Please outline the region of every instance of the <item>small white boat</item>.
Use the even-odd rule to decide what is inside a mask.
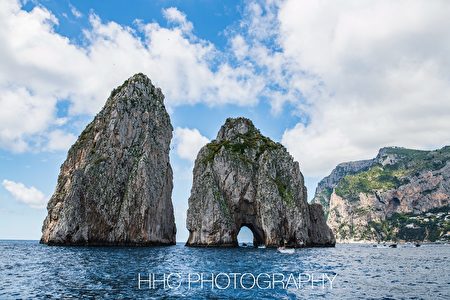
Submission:
[[[264,249],[267,247],[264,245],[262,245],[257,247],[260,249]]]
[[[278,247],[277,249],[280,253],[289,254],[293,254],[295,253],[295,249],[293,248]]]

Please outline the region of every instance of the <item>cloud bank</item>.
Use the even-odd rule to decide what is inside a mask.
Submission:
[[[278,37],[283,50],[283,55],[290,58],[293,67],[313,73],[318,77],[312,88],[299,81],[299,88],[305,95],[310,106],[307,110],[311,123],[299,124],[285,132],[282,141],[302,164],[307,173],[321,175],[339,162],[374,156],[379,147],[393,145],[417,148],[435,148],[450,143],[450,59],[447,54],[450,50],[450,5],[448,1],[339,1],[334,2],[286,1],[281,4],[278,13],[279,30]]]
[[[339,162],[372,157],[380,147],[390,145],[420,148],[436,148],[450,143],[450,54],[450,2],[446,1],[325,1],[276,0],[250,1],[245,5],[241,21],[226,32],[228,48],[221,51],[211,42],[201,39],[194,34],[194,25],[183,12],[172,6],[161,11],[169,25],[165,27],[157,23],[145,23],[138,20],[132,28],[112,22],[105,22],[92,12],[89,16],[90,27],[84,29],[84,43],[79,45],[54,31],[59,20],[47,9],[37,6],[29,12],[22,10],[18,0],[4,0],[0,5],[0,115],[0,147],[12,151],[64,149],[73,139],[73,134],[66,132],[57,115],[57,105],[64,100],[70,104],[67,119],[80,115],[93,115],[101,108],[111,89],[133,73],[144,72],[166,93],[166,103],[171,110],[180,105],[202,103],[209,106],[229,104],[247,107],[258,105],[262,100],[269,103],[273,114],[293,114],[299,122],[284,132],[282,142],[300,163],[303,172],[308,176],[324,176]],[[193,160],[193,151],[206,141],[197,130],[180,128],[174,135],[178,140],[177,153],[181,158]]]
[[[232,104],[245,106],[257,104],[258,94],[264,84],[262,79],[255,75],[247,68],[231,66],[213,44],[199,38],[192,34],[193,25],[188,21],[183,13],[172,7],[162,12],[172,27],[162,27],[157,23],[143,23],[137,19],[135,28],[126,27],[114,22],[103,22],[95,13],[89,16],[90,27],[84,30],[84,45],[78,45],[53,30],[59,21],[52,13],[43,7],[37,5],[29,12],[22,10],[19,2],[14,0],[5,0],[0,3],[0,39],[2,46],[0,50],[0,106],[4,114],[11,117],[0,119],[0,147],[14,151],[26,151],[34,148],[33,140],[37,135],[46,140],[49,131],[58,129],[54,123],[57,111],[56,106],[59,101],[70,101],[69,117],[80,115],[92,115],[99,111],[113,87],[117,86],[134,73],[141,72],[145,73],[159,86],[164,90],[169,108],[184,104],[204,103],[208,105]],[[24,119],[12,116],[24,116],[27,121],[22,125]]]
[[[299,119],[298,124],[286,130],[281,141],[300,163],[302,170],[308,176],[324,176],[337,164],[344,161],[373,157],[380,147],[393,145],[417,148],[436,148],[450,143],[450,58],[447,54],[450,50],[450,3],[446,1],[360,1],[313,1],[288,0],[284,1],[255,1],[248,5],[242,25],[246,32],[234,37],[233,44],[236,54],[256,69],[262,70],[276,87],[268,92],[272,94],[272,108],[276,113],[288,104]]]
[[[11,181],[5,179],[2,183],[3,187],[17,200],[33,208],[40,209],[45,208],[47,201],[45,195],[39,190],[32,186],[30,187],[25,186],[23,183]]]

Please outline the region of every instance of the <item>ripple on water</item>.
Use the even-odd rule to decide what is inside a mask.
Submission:
[[[375,248],[368,245],[339,245],[335,248],[315,248],[298,250],[292,255],[284,255],[273,249],[238,248],[234,249],[191,248],[180,245],[165,247],[142,248],[70,247],[50,247],[40,244],[36,241],[0,241],[0,298],[83,298],[148,299],[164,298],[171,299],[187,297],[199,299],[219,298],[240,299],[248,298],[269,299],[278,298],[283,299],[310,298],[333,299],[365,299],[369,298],[384,299],[423,299],[450,298],[450,275],[448,271],[450,252],[450,246],[442,245],[431,245],[417,248],[400,247],[396,249]],[[186,288],[167,290],[137,290],[137,273],[145,274],[152,273],[160,274],[174,272],[185,274],[197,272],[213,273],[250,272],[254,274],[265,273],[293,273],[310,272],[337,275],[333,288],[326,288],[306,286],[299,289],[294,288],[284,289],[278,288],[271,290],[245,289],[210,290],[197,287],[190,290]]]

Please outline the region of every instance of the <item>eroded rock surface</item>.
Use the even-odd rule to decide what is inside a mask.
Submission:
[[[382,148],[374,159],[356,162],[344,163],[337,166],[328,177],[324,178],[319,184],[313,202],[320,203],[324,206],[328,220],[328,224],[334,231],[339,242],[351,241],[394,241],[398,240],[411,241],[424,240],[428,241],[445,240],[450,240],[448,229],[450,225],[450,146],[433,151],[422,151],[396,147]]]
[[[242,226],[248,226],[254,235],[254,245],[302,247],[309,246],[333,246],[335,242],[333,234],[326,224],[321,205],[308,206],[303,176],[298,164],[281,144],[276,143],[261,134],[247,118],[229,118],[221,128],[216,139],[201,149],[195,162],[192,187],[187,218],[187,227],[190,233],[187,245],[192,246],[237,246],[237,236]]]
[[[70,149],[66,160],[61,167],[55,192],[48,203],[48,215],[43,224],[41,243],[53,245],[151,245],[174,244],[176,231],[171,197],[172,187],[172,171],[169,160],[169,147],[172,136],[172,127],[163,102],[164,97],[160,89],[155,87],[144,74],[136,74],[112,92],[103,109],[81,134],[76,142]]]

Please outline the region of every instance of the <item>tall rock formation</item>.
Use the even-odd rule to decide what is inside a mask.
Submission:
[[[102,110],[81,134],[76,142],[70,149],[66,160],[61,167],[56,189],[48,204],[48,214],[43,225],[41,243],[52,245],[153,245],[174,244],[176,231],[171,197],[172,187],[172,171],[169,160],[169,147],[173,130],[163,102],[164,97],[160,89],[153,86],[150,80],[143,74],[136,74],[113,91]]]
[[[254,234],[254,245],[302,247],[307,246],[333,246],[335,242],[332,232],[326,225],[321,205],[308,206],[306,190],[298,164],[281,144],[276,143],[261,134],[247,118],[229,118],[221,128],[216,139],[201,149],[195,162],[192,188],[187,216],[187,227],[190,233],[187,246],[237,246],[237,236],[242,226],[247,226]]]
[[[422,240],[433,241],[450,239],[450,146],[434,151],[423,151],[394,147],[382,148],[374,159],[340,164],[326,177],[318,185],[313,202],[322,204],[325,208],[328,224],[335,233],[338,241],[387,241],[396,240],[413,241]]]

